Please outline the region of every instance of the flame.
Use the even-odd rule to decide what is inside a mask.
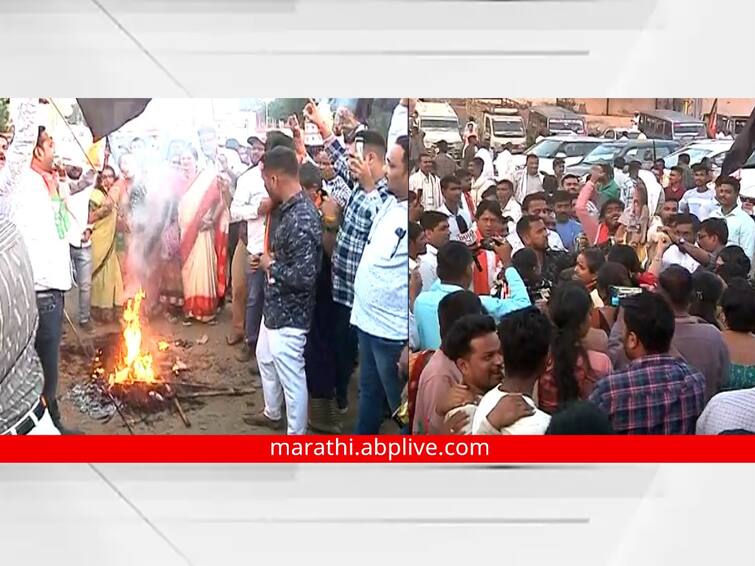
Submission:
[[[158,349],[161,353],[168,350],[170,345],[167,341],[162,340],[158,342]]]
[[[141,288],[134,299],[129,299],[123,317],[125,328],[123,332],[125,347],[125,352],[119,368],[108,377],[110,385],[139,382],[154,383],[158,381],[153,365],[153,359],[151,353],[143,352],[141,348],[142,340],[142,332],[140,320],[140,310],[142,301],[146,296]]]

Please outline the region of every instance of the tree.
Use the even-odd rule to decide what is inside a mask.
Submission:
[[[9,102],[10,102],[8,98],[0,98],[0,132],[6,132],[9,128]]]
[[[302,112],[309,100],[304,98],[277,98],[268,104],[267,114],[270,119],[277,120],[284,120],[294,114],[300,117],[300,123],[301,121]]]

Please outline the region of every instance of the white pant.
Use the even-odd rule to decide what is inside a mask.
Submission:
[[[306,331],[292,328],[283,328],[275,330],[267,328],[263,319],[257,343],[256,356],[262,382],[265,405],[264,414],[272,420],[282,419],[281,410],[284,399],[287,413],[287,431],[289,435],[297,435],[306,434],[308,413],[308,393],[305,369],[304,352],[306,341]]]

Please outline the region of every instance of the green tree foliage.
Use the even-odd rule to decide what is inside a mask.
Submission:
[[[290,116],[296,114],[301,119],[303,109],[309,99],[301,98],[278,98],[268,104],[268,117],[275,120],[285,120]]]
[[[10,126],[9,121],[9,98],[0,98],[0,132],[4,132],[8,130]]]

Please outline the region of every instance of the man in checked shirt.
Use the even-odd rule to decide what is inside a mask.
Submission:
[[[661,295],[645,291],[640,294],[626,298],[621,303],[625,327],[623,339],[624,349],[630,362],[627,368],[599,380],[589,399],[608,415],[614,430],[618,434],[695,434],[696,422],[705,407],[705,376],[679,358],[672,357],[669,353],[675,327],[673,310]]]
[[[350,323],[354,298],[354,281],[375,216],[389,194],[384,168],[387,149],[385,139],[376,132],[367,130],[360,132],[363,142],[363,155],[358,159],[360,172],[358,176],[352,173],[349,156],[346,148],[341,144],[323,119],[314,103],[310,102],[304,109],[305,116],[318,127],[335,171],[353,189],[342,212],[342,220],[332,258],[333,278],[333,297],[335,304],[335,317],[334,324],[336,340],[338,345],[336,364],[336,396],[339,412],[344,413],[348,410],[347,392],[349,381],[357,360],[357,331]]]

